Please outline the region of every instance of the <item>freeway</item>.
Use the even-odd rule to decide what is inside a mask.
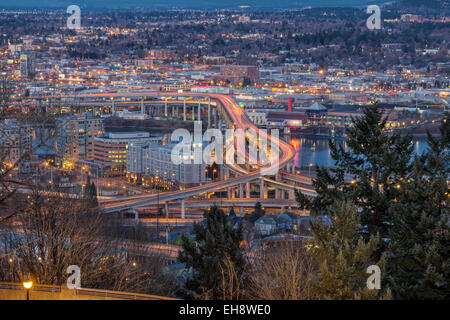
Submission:
[[[162,193],[159,196],[155,195],[132,196],[116,201],[107,202],[102,205],[105,212],[111,212],[146,206],[160,202],[164,202],[185,199],[200,194],[214,191],[260,179],[262,179],[275,186],[285,189],[294,190],[298,190],[309,195],[314,196],[315,194],[314,189],[300,186],[294,186],[267,178],[266,175],[275,175],[274,171],[284,167],[290,161],[294,158],[295,154],[294,148],[284,141],[267,133],[266,131],[260,129],[252,123],[246,115],[244,109],[238,106],[236,102],[232,97],[221,94],[194,93],[190,92],[183,93],[171,92],[150,92],[94,93],[90,94],[54,96],[50,98],[100,98],[162,96],[181,96],[206,97],[219,101],[223,107],[219,109],[225,119],[231,120],[228,126],[236,129],[249,130],[253,132],[254,136],[250,132],[250,139],[256,139],[257,133],[260,139],[267,141],[271,146],[270,165],[262,164],[258,161],[259,167],[254,171],[248,171],[243,167],[234,163],[225,163],[231,170],[240,174],[240,176],[203,185],[182,190]],[[237,147],[238,152],[244,151],[243,157],[250,160],[254,160],[245,151],[245,141],[236,141],[240,144]],[[273,156],[274,151],[279,153]]]

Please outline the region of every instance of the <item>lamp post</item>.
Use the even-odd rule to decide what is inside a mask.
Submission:
[[[31,289],[33,284],[32,281],[25,281],[27,282],[23,282],[23,285],[26,290],[27,294],[27,298],[26,299],[27,301],[30,300],[30,289]]]
[[[311,179],[311,168],[313,165],[311,162],[309,165],[309,176]]]

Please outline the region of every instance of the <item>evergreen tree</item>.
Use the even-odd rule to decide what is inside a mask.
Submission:
[[[93,181],[90,186],[90,200],[93,206],[98,206],[97,191],[96,185]]]
[[[387,264],[388,272],[388,279],[395,298],[402,299],[450,299],[450,233],[448,204],[449,190],[446,182],[449,171],[449,161],[447,153],[450,140],[450,120],[448,116],[443,122],[440,141],[434,140],[430,134],[428,138],[430,149],[425,154],[415,157],[411,173],[407,178],[398,184],[399,194],[390,210],[392,227],[390,234],[390,241]]]
[[[90,177],[88,174],[87,179],[85,184],[84,193],[84,198],[87,202],[89,206],[93,207],[97,207],[98,205],[97,192],[96,187],[94,182],[91,182]]]
[[[261,217],[265,215],[265,212],[262,208],[262,206],[260,202],[259,201],[255,204],[254,208],[254,210],[252,213],[248,214],[246,214],[244,218],[248,220],[249,222],[253,223]]]
[[[367,268],[371,265],[377,265],[382,271],[384,266],[384,256],[379,260],[373,257],[373,252],[378,247],[379,237],[371,237],[367,243],[358,232],[358,219],[356,208],[350,201],[340,201],[335,205],[334,218],[331,225],[327,226],[319,220],[315,220],[312,225],[313,240],[309,248],[309,252],[318,267],[317,272],[313,280],[315,294],[322,299],[345,300],[364,299],[389,298],[389,289],[386,294],[382,294],[385,290],[367,289],[367,282],[368,277]],[[383,281],[381,285],[383,289]]]
[[[381,237],[387,237],[388,231],[388,208],[398,192],[395,186],[409,171],[413,152],[411,136],[402,137],[398,134],[387,134],[386,129],[386,120],[376,106],[364,108],[364,113],[361,118],[352,120],[352,124],[345,131],[347,137],[346,146],[330,141],[331,155],[336,164],[334,168],[328,169],[320,167],[316,169],[317,179],[313,181],[318,196],[311,201],[301,194],[297,192],[297,199],[301,206],[310,209],[315,214],[327,214],[338,200],[344,201],[349,200],[357,206],[361,219],[361,223],[368,231],[367,235],[375,235],[379,233]]]
[[[204,213],[205,223],[194,224],[195,243],[184,236],[182,237],[182,250],[179,255],[179,261],[185,263],[187,269],[192,268],[192,277],[186,281],[185,289],[195,297],[218,299],[223,297],[224,290],[222,282],[223,278],[222,270],[227,269],[228,263],[232,263],[235,275],[241,280],[242,277],[245,261],[240,248],[240,244],[243,239],[242,226],[234,228],[232,218],[224,213],[221,209],[214,206]]]

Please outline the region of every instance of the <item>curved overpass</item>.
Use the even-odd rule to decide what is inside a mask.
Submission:
[[[283,189],[296,190],[311,196],[316,196],[313,189],[298,186],[294,186],[263,177],[267,167],[261,166],[255,171],[248,171],[244,168],[236,164],[225,164],[232,170],[241,174],[240,176],[178,191],[167,192],[157,195],[144,195],[127,197],[127,199],[108,201],[103,204],[104,212],[111,212],[134,208],[168,201],[183,199],[203,193],[225,188],[233,186],[237,184],[249,182],[261,178],[271,184],[279,187]],[[259,134],[260,138],[266,139],[269,144],[273,146],[277,146],[279,153],[277,167],[281,168],[294,158],[295,154],[294,148],[284,141],[261,130],[250,121],[246,115],[244,110],[240,108],[232,97],[220,94],[195,93],[189,92],[184,93],[170,92],[149,92],[135,92],[99,93],[75,95],[64,95],[40,98],[100,98],[158,96],[195,96],[206,97],[218,100],[223,107],[222,110],[224,118],[233,122],[228,124],[236,129],[241,129],[245,130],[250,129]],[[240,145],[237,150],[246,150],[245,146]],[[244,154],[243,157],[249,158],[249,154]]]

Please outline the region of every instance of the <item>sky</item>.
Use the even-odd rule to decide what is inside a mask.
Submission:
[[[54,8],[62,8],[73,4],[78,5],[82,8],[131,8],[135,7],[156,8],[168,8],[172,7],[185,8],[236,8],[247,5],[251,7],[268,8],[303,8],[308,6],[317,7],[332,7],[355,6],[363,6],[369,4],[373,4],[387,2],[387,0],[383,1],[377,0],[276,0],[278,1],[270,0],[13,0],[0,0],[0,8],[10,8],[14,7],[23,8],[31,8],[38,7],[43,8],[47,7]]]

